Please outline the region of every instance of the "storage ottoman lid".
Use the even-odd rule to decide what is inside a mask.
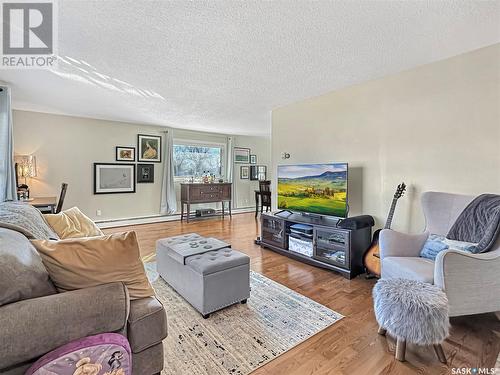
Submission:
[[[219,250],[206,252],[206,253],[191,256],[186,259],[186,265],[202,275],[206,275],[243,265],[249,264],[250,258],[246,255],[237,251],[235,251],[229,248],[225,248]]]

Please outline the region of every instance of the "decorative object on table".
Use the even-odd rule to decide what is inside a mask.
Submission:
[[[250,162],[250,149],[248,148],[234,147],[233,152],[234,159],[234,163],[243,164],[249,164]]]
[[[135,160],[135,147],[120,146],[116,146],[116,161],[125,161],[134,162]]]
[[[37,172],[36,157],[33,155],[18,155],[14,157],[15,161],[16,179],[17,187],[18,199],[23,200],[30,200],[30,194],[29,187],[27,183],[27,179],[30,178],[37,177]],[[19,178],[24,178],[24,184],[19,184]]]
[[[441,344],[449,335],[448,299],[445,293],[437,286],[427,283],[414,280],[400,279],[380,279],[373,289],[375,315],[380,327],[378,332],[383,335],[387,333],[396,338],[397,342],[395,357],[400,361],[405,361],[406,342],[420,345],[432,345],[440,362],[446,364],[446,359]]]
[[[154,164],[137,164],[137,183],[154,183]]]
[[[125,336],[115,333],[105,333],[91,336],[70,342],[48,353],[36,361],[27,371],[25,375],[45,375],[49,374],[68,375],[85,375],[89,374],[118,375],[132,375],[132,355],[129,342]]]
[[[240,179],[249,179],[249,166],[241,166],[240,169]]]
[[[256,164],[257,162],[257,156],[255,155],[250,155],[250,164]]]
[[[169,336],[163,341],[165,362],[164,375],[187,374],[207,375],[236,373],[246,375],[283,354],[297,345],[342,319],[342,315],[260,274],[250,271],[251,297],[246,304],[236,304],[217,312],[209,319],[205,319],[161,278],[157,279],[153,284],[158,298],[168,308],[173,319],[169,320]],[[156,269],[155,265],[147,263],[146,269]]]
[[[150,135],[138,134],[138,162],[161,162],[161,144],[162,140],[161,136]]]
[[[135,193],[136,189],[135,180],[135,164],[105,163],[94,163],[94,194],[130,193]]]
[[[368,277],[372,276],[376,277],[380,277],[381,272],[379,241],[379,236],[382,229],[379,229],[374,232],[372,242],[370,246],[365,253],[363,257],[363,263],[366,269]],[[383,229],[390,229],[396,206],[398,200],[404,195],[406,189],[406,185],[403,181],[402,183],[398,185],[394,194],[392,202],[387,219],[385,225]]]

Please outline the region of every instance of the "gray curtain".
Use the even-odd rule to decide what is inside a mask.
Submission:
[[[226,140],[226,151],[225,172],[225,177],[227,182],[232,182],[233,178],[233,137],[228,136]]]
[[[14,159],[13,140],[13,129],[10,88],[4,86],[0,86],[0,169],[0,202],[8,200],[17,200],[17,191],[15,171],[13,157]]]
[[[164,141],[163,166],[163,174],[161,196],[161,200],[160,213],[164,215],[169,215],[174,214],[177,210],[177,204],[174,180],[173,144],[173,130],[170,129],[165,132]]]

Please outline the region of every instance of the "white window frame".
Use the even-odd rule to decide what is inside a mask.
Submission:
[[[220,147],[222,152],[221,157],[221,174],[222,178],[225,178],[226,170],[226,143],[218,142],[211,141],[197,140],[182,138],[173,138],[173,145],[179,145],[190,146],[194,145],[202,147]],[[183,181],[193,176],[174,176],[174,181],[178,182],[179,181]]]

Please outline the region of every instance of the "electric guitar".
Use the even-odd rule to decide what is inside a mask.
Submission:
[[[367,272],[367,274],[372,275],[376,277],[380,277],[381,269],[379,253],[379,236],[382,229],[378,229],[378,230],[374,232],[372,243],[364,255],[363,262]],[[405,194],[406,186],[404,182],[399,184],[394,195],[387,219],[385,224],[384,229],[390,229],[396,206],[398,199],[402,197]]]

